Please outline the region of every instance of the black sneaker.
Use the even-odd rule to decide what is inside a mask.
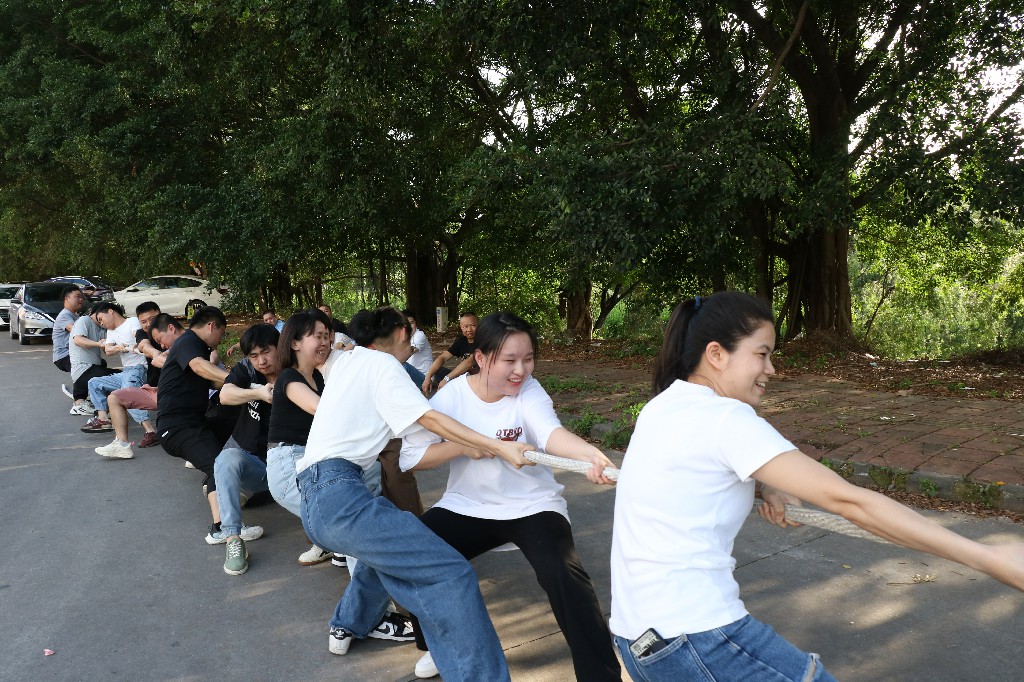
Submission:
[[[371,638],[405,642],[406,641],[413,641],[415,638],[411,620],[407,617],[396,613],[387,613],[377,626],[369,633],[368,637]]]
[[[331,563],[336,566],[343,567],[347,566],[347,560],[346,555],[342,554],[335,553],[331,559]]]

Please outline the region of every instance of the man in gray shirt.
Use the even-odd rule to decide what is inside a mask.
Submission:
[[[70,332],[74,323],[79,317],[79,313],[85,300],[84,296],[79,288],[75,285],[70,285],[62,291],[62,298],[64,307],[55,318],[52,336],[53,345],[52,352],[52,358],[56,367],[64,372],[71,372],[69,349]],[[71,392],[62,384],[62,390],[71,397]]]
[[[69,413],[86,417],[93,415],[95,408],[88,399],[88,380],[94,377],[110,375],[117,371],[107,367],[102,355],[102,350],[104,346],[105,332],[99,325],[94,313],[77,318],[73,325],[70,334],[69,354],[71,367],[70,372],[74,382],[72,391],[75,402]]]

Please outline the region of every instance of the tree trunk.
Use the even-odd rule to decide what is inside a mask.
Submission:
[[[852,336],[852,308],[848,266],[849,228],[845,226],[835,226],[830,229],[821,229],[794,239],[792,243],[793,259],[790,263],[790,307],[787,322],[787,339],[796,336],[802,328],[811,331],[830,331],[842,336]]]
[[[565,305],[567,333],[571,341],[582,340],[589,341],[593,339],[594,321],[591,308],[592,282],[588,276],[577,286],[562,293]]]
[[[412,311],[420,327],[433,326],[436,314],[436,307],[442,305],[441,288],[439,280],[440,270],[435,253],[418,251],[410,247],[407,251],[405,284],[406,304],[407,308]]]

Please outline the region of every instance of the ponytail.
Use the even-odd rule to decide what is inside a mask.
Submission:
[[[653,395],[657,395],[666,389],[676,380],[687,380],[696,369],[709,343],[717,342],[728,351],[733,351],[742,339],[752,334],[764,323],[775,324],[770,306],[763,300],[742,292],[722,291],[707,297],[696,297],[680,303],[674,310],[667,324],[664,339],[655,364],[652,385]]]

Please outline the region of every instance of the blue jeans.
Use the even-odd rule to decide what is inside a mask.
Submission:
[[[747,615],[743,618],[720,628],[667,640],[669,646],[657,652],[638,659],[628,648],[632,642],[616,635],[615,641],[630,676],[636,682],[655,682],[689,680],[712,682],[716,680],[755,680],[762,682],[836,682],[823,667],[817,654],[803,652],[776,633],[771,627]]]
[[[295,515],[301,517],[300,498],[296,480],[296,462],[304,455],[305,447],[300,445],[283,445],[278,447],[268,450],[266,472],[270,492],[279,505]]]
[[[296,480],[296,462],[304,456],[305,449],[304,445],[285,444],[269,450],[267,458],[267,477],[271,494],[277,503],[301,519],[301,499]],[[379,462],[374,462],[373,466],[363,473],[364,483],[373,496],[381,495],[381,471]]]
[[[401,511],[384,498],[372,496],[365,484],[361,467],[344,459],[330,459],[314,464],[298,474],[303,524],[309,538],[321,548],[354,556],[360,559],[349,585],[336,608],[330,627],[341,627],[364,639],[386,612],[389,594],[417,616],[442,678],[449,682],[510,681],[510,677],[501,645],[486,610],[473,569],[459,553],[426,528],[413,514]]]
[[[96,409],[104,411],[108,410],[107,396],[115,390],[132,387],[141,387],[145,381],[146,371],[146,365],[136,365],[123,368],[121,372],[103,376],[99,376],[89,379],[88,384],[89,397]],[[148,419],[148,411],[132,409],[128,411],[136,423],[140,423]]]
[[[237,447],[232,438],[216,458],[214,465],[214,474],[216,482],[216,490],[221,519],[221,530],[226,536],[237,535],[241,532],[242,524],[239,494],[242,490],[252,493],[268,490],[267,465],[255,455]]]

